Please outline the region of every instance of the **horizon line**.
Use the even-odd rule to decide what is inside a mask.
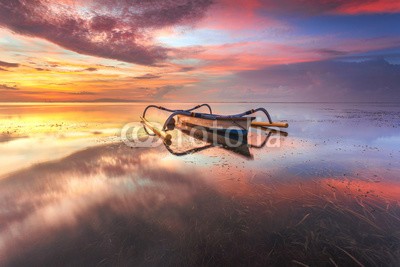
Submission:
[[[90,100],[84,101],[86,100],[80,100],[78,101],[0,101],[0,104],[24,104],[22,103],[30,104],[28,103],[37,104],[47,104],[70,103],[94,103],[92,104],[101,103],[159,103],[201,103],[199,102],[206,103],[367,103],[399,103],[400,105],[400,101],[194,101],[154,101],[150,100],[146,101],[138,100]]]

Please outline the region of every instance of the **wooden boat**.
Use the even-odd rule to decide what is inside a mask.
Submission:
[[[252,109],[242,113],[231,115],[217,115],[212,113],[211,107],[207,104],[202,104],[186,110],[174,110],[163,107],[162,106],[150,105],[146,107],[141,118],[146,130],[149,135],[157,135],[167,143],[171,142],[172,135],[167,132],[177,126],[181,128],[189,127],[193,129],[216,133],[218,135],[224,135],[230,138],[236,137],[239,138],[245,138],[250,127],[280,127],[287,128],[289,123],[283,122],[273,122],[267,110],[263,108]],[[161,110],[166,111],[171,113],[163,125],[162,129],[158,129],[146,119],[146,113],[150,108],[155,108]],[[255,116],[249,116],[259,112],[264,113],[268,121],[264,122],[254,122]],[[202,107],[207,107],[210,113],[192,112]],[[153,133],[153,134],[147,131],[148,127]]]
[[[226,133],[234,135],[246,134],[251,125],[251,121],[255,119],[255,117],[249,117],[227,118],[221,118],[209,119],[198,117],[194,117],[186,115],[177,115],[177,120],[176,125],[180,128],[185,128],[189,127],[193,130],[204,130],[208,132],[215,132],[220,135]]]

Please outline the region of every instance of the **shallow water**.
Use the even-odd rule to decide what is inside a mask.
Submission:
[[[130,147],[121,142],[121,129],[128,123],[139,126],[138,119],[146,104],[8,104],[0,107],[0,264],[13,266],[90,264],[107,265],[303,265],[398,265],[400,261],[400,130],[400,104],[356,104],[310,103],[234,104],[212,104],[215,113],[231,114],[262,106],[269,110],[274,120],[287,120],[290,126],[285,133],[255,130],[249,136],[250,149],[234,150],[191,141],[174,129],[172,146],[168,147],[159,142],[152,147]],[[149,119],[161,121],[167,117],[154,111]],[[193,104],[179,104],[179,108],[189,108]],[[177,108],[178,104],[163,104]]]

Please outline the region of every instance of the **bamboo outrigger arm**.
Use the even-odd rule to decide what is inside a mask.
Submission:
[[[141,116],[142,123],[149,128],[150,128],[153,133],[158,136],[164,140],[164,142],[168,143],[170,142],[172,137],[171,134],[165,132],[157,128],[153,125],[146,119],[142,117]]]
[[[284,122],[271,122],[273,123],[265,122],[259,122],[255,121],[257,122],[252,122],[251,125],[253,127],[275,127],[284,128],[288,128],[288,123]]]

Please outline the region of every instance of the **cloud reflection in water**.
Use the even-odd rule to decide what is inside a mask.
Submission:
[[[155,230],[154,225],[162,232],[173,234],[174,228],[179,226],[179,220],[173,216],[165,221],[165,208],[168,207],[168,213],[173,209],[179,209],[189,202],[203,186],[196,172],[192,171],[184,173],[175,172],[171,165],[175,162],[154,163],[160,160],[155,151],[133,150],[119,144],[88,149],[56,162],[41,164],[13,174],[1,181],[0,193],[1,197],[1,260],[18,263],[22,258],[17,257],[23,250],[24,260],[30,259],[39,262],[43,254],[55,259],[59,249],[80,253],[75,246],[69,247],[67,242],[79,237],[84,243],[95,242],[92,238],[101,238],[102,234],[114,234],[118,234],[119,224],[129,225],[134,235],[148,235],[141,227],[135,227],[136,224],[142,224],[151,231]],[[109,237],[110,244],[105,245],[97,244],[95,249],[111,251],[120,247],[112,244],[114,238]],[[54,245],[62,240],[66,241],[61,248]],[[192,179],[187,179],[183,175],[189,175]]]
[[[260,185],[248,183],[221,182],[215,177],[216,182],[211,182],[204,167],[197,168],[160,153],[161,148],[143,149],[130,149],[123,145],[116,144],[90,148],[73,154],[61,160],[42,164],[11,174],[0,182],[1,231],[0,236],[0,261],[2,265],[18,266],[35,265],[175,265],[290,264],[293,260],[310,263],[328,262],[331,257],[337,264],[353,262],[341,249],[362,257],[366,250],[373,248],[383,248],[384,253],[379,251],[362,260],[368,263],[385,261],[396,262],[395,253],[398,248],[399,236],[389,232],[396,228],[393,222],[398,218],[399,206],[393,203],[385,214],[379,197],[354,201],[354,195],[339,188],[333,191],[323,180],[319,182],[295,181]],[[372,220],[368,214],[361,213],[363,208],[358,203],[375,207],[375,213],[368,209],[363,211],[381,220]],[[326,254],[318,254],[325,246]],[[353,235],[356,228],[361,237]],[[391,254],[387,247],[394,248]]]

